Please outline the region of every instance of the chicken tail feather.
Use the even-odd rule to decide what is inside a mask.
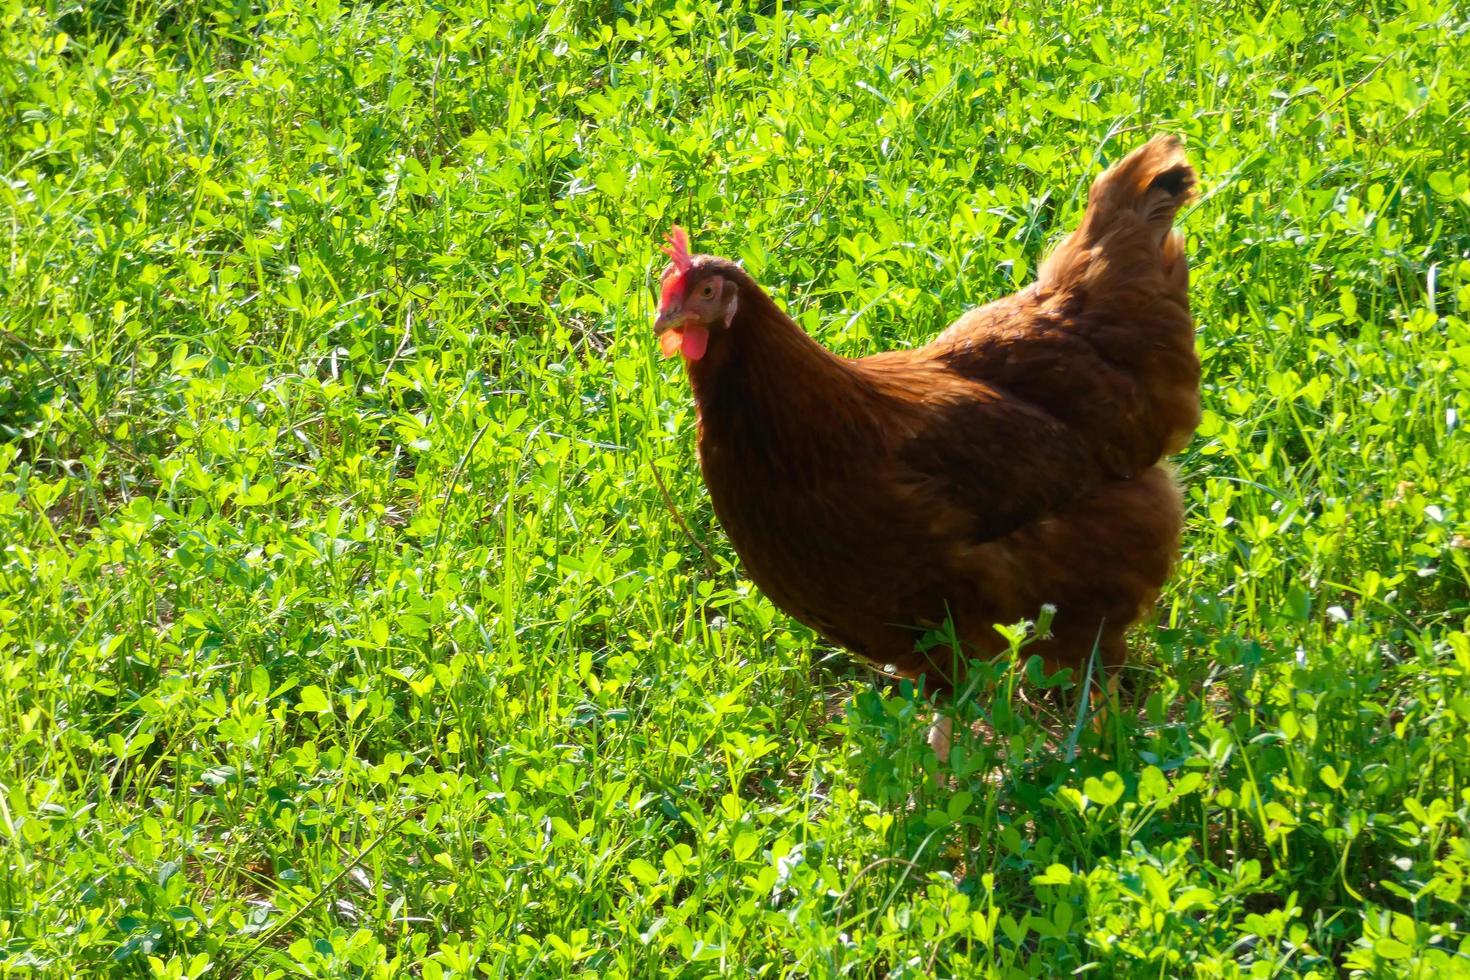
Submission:
[[[1078,228],[1043,265],[1039,278],[1044,282],[1069,276],[1069,272],[1089,263],[1090,252],[1107,240],[1121,235],[1140,243],[1144,236],[1157,250],[1167,280],[1182,287],[1187,276],[1182,237],[1172,226],[1180,209],[1194,197],[1196,176],[1178,139],[1170,134],[1154,138],[1119,161],[1096,179],[1090,190],[1087,210]]]
[[[1101,232],[1117,218],[1119,212],[1131,211],[1141,217],[1160,247],[1164,246],[1177,213],[1194,196],[1195,172],[1185,158],[1183,149],[1177,138],[1167,135],[1155,138],[1125,157],[1096,180],[1090,192],[1086,224]]]
[[[1035,294],[1064,316],[1070,341],[1084,341],[1094,358],[1090,363],[1069,352],[1079,376],[1065,398],[1044,393],[1032,396],[1054,414],[1088,434],[1118,472],[1134,472],[1186,444],[1199,421],[1198,364],[1188,293],[1188,266],[1182,233],[1173,227],[1180,209],[1194,196],[1195,175],[1177,138],[1161,135],[1128,154],[1094,181],[1082,222],[1041,265]],[[1084,418],[1068,414],[1086,405]],[[1025,390],[1010,379],[1011,391]]]

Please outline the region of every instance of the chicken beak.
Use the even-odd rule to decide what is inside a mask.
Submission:
[[[672,309],[668,309],[659,311],[654,325],[655,335],[661,335],[671,329],[677,329],[683,326],[686,318],[682,310]]]
[[[655,335],[659,338],[661,351],[664,357],[670,357],[681,350],[683,339],[682,333],[687,319],[682,311],[670,310],[661,310],[658,315],[654,325]]]

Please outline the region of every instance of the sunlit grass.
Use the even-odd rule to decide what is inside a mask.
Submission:
[[[58,975],[666,975],[1041,976],[1451,976],[1470,969],[1464,908],[1470,877],[1470,448],[1462,433],[1470,365],[1470,20],[1453,4],[1318,4],[1250,13],[1229,5],[988,7],[905,1],[792,5],[237,4],[0,5],[0,731],[0,970]],[[649,327],[657,240],[677,220],[701,249],[741,259],[807,330],[845,354],[921,343],[963,308],[1017,288],[1077,216],[1101,167],[1162,130],[1180,134],[1202,179],[1202,199],[1184,215],[1205,378],[1206,419],[1179,465],[1191,508],[1183,558],[1106,728],[1076,724],[1074,695],[1003,664],[978,670],[948,779],[937,779],[923,701],[848,664],[752,589],[712,518],[693,458],[691,398],[677,365],[660,360]]]

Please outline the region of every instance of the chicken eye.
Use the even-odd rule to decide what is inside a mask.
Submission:
[[[701,298],[706,299],[712,298],[714,294],[714,286],[713,282],[706,282],[701,289]]]

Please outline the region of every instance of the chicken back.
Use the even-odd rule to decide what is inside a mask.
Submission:
[[[783,610],[878,667],[943,690],[959,683],[966,658],[998,653],[1006,643],[993,626],[1036,617],[1044,603],[1056,607],[1050,633],[1031,647],[1054,669],[1085,664],[1095,648],[1104,666],[1126,659],[1125,632],[1154,605],[1178,548],[1182,517],[1180,494],[1163,457],[1184,447],[1199,421],[1199,368],[1187,295],[1187,267],[1174,217],[1193,194],[1194,174],[1176,140],[1162,136],[1135,150],[1095,180],[1082,222],[1042,264],[1037,281],[1018,293],[965,313],[925,347],[855,359],[836,357],[807,336],[737,264],[714,256],[690,255],[682,231],[672,233],[657,326],[665,353],[683,352],[696,403],[700,462],[714,509],[754,582]],[[919,637],[949,620],[959,644],[924,648]]]

